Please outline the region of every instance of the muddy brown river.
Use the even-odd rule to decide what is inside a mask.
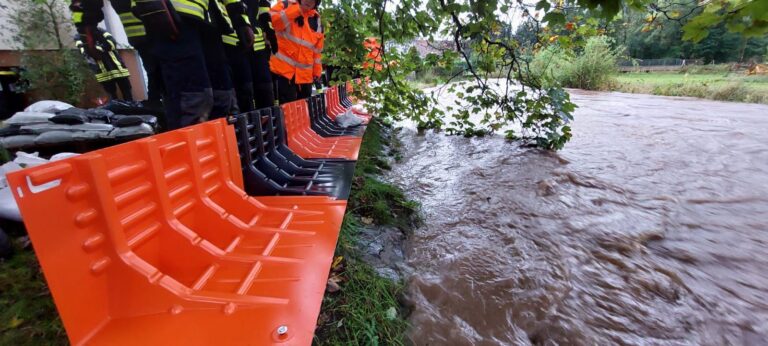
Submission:
[[[410,236],[406,255],[414,272],[408,280],[408,300],[413,306],[409,338],[418,345],[768,345],[768,106],[641,95],[572,91],[572,99],[580,106],[575,115],[573,140],[560,153],[545,152],[495,138],[468,139],[434,134],[419,136],[410,130],[404,130],[404,161],[393,170],[391,179],[405,188],[410,197],[422,203],[426,223]]]

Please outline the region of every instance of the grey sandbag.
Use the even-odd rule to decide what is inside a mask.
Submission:
[[[35,144],[39,145],[58,144],[72,142],[74,139],[74,132],[68,131],[48,131],[37,136],[35,140]]]
[[[98,139],[111,138],[110,133],[101,131],[74,131],[73,134],[73,140],[77,141],[81,141]]]
[[[9,126],[1,128],[0,129],[0,137],[6,137],[13,136],[21,134],[20,129],[18,126]]]
[[[56,124],[74,125],[79,124],[90,122],[90,118],[85,114],[84,110],[80,110],[83,112],[70,111],[73,109],[69,109],[71,110],[64,111],[49,119],[51,123],[52,122]]]
[[[35,112],[17,112],[12,116],[4,121],[2,122],[6,125],[16,125],[21,126],[25,125],[43,123],[47,123],[50,118],[55,115],[51,113]]]
[[[139,124],[136,120],[137,118],[141,119],[141,122],[148,124],[153,127],[153,128],[157,126],[157,118],[152,115],[115,115],[112,120],[112,124],[117,127],[135,126]],[[122,120],[126,118],[130,120]]]
[[[115,115],[112,111],[105,109],[96,108],[94,109],[90,109],[86,111],[87,114],[91,121],[97,122],[110,123],[112,119]]]
[[[152,126],[145,123],[143,123],[137,126],[123,127],[116,127],[115,130],[110,133],[109,137],[117,139],[133,138],[153,135],[155,132]]]
[[[114,126],[119,128],[126,127],[137,126],[143,124],[144,122],[142,118],[138,116],[129,115],[127,116],[122,116],[116,119],[113,123]]]
[[[38,124],[23,126],[21,128],[22,133],[29,134],[40,134],[51,131],[91,131],[108,133],[114,129],[113,125],[105,124],[94,124],[90,123],[75,125],[68,125],[47,123],[49,124]]]
[[[0,145],[4,148],[8,149],[25,147],[34,145],[35,143],[36,135],[17,135],[13,136],[0,138]]]
[[[361,118],[354,115],[351,109],[347,109],[345,113],[336,117],[336,123],[340,126],[346,128],[360,125],[364,122]]]

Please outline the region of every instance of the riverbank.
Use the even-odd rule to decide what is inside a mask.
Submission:
[[[613,83],[605,88],[605,90],[632,93],[649,94],[667,96],[685,96],[724,101],[768,104],[768,76],[747,76],[743,72],[713,71],[703,71],[699,72],[695,71],[685,72],[662,72],[640,73],[628,73],[616,75]]]
[[[3,229],[7,232],[13,243],[14,253],[10,259],[0,261],[0,345],[66,345],[67,341],[65,333],[37,260],[20,224],[3,224]]]
[[[403,275],[399,273],[389,274],[398,271],[397,266],[389,267],[382,258],[387,257],[385,249],[401,246],[407,232],[418,223],[418,204],[406,199],[402,190],[381,180],[379,176],[390,168],[390,162],[398,160],[399,154],[395,128],[374,120],[367,128],[356,169],[351,196],[337,246],[336,254],[316,331],[315,345],[400,345],[405,344],[406,318],[409,313],[401,302],[404,289]],[[368,236],[374,231],[379,241],[371,241]],[[402,248],[393,251],[402,254]]]

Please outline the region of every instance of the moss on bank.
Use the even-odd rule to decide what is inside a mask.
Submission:
[[[405,343],[406,319],[408,312],[400,302],[405,284],[379,276],[371,266],[360,259],[360,251],[357,236],[361,226],[361,220],[380,225],[396,226],[403,230],[407,230],[418,222],[418,204],[407,200],[401,190],[380,180],[375,176],[390,168],[384,157],[397,154],[390,150],[394,143],[392,138],[393,130],[381,122],[372,122],[367,129],[357,164],[352,192],[336,250],[336,265],[332,268],[329,289],[324,298],[315,339],[316,345],[401,345]],[[339,287],[331,288],[336,282]]]

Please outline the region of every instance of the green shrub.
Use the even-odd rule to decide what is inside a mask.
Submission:
[[[71,47],[71,43],[62,41],[75,32],[66,10],[68,2],[64,0],[12,0],[16,9],[15,13],[11,14],[10,21],[18,29],[12,37],[15,43],[23,50],[21,64],[24,69],[21,74],[22,78],[28,81],[33,100],[40,99],[60,100],[74,104],[78,104],[85,91],[87,81],[91,74],[78,51]]]
[[[572,63],[573,57],[564,49],[557,45],[550,45],[537,53],[532,60],[530,64],[530,68],[533,75],[544,87],[564,85],[564,81],[568,79],[567,75]]]
[[[34,99],[41,100],[58,100],[77,105],[80,101],[85,92],[86,82],[90,72],[86,67],[79,52],[68,49],[47,51],[24,51],[21,62],[24,69],[20,76],[29,82],[29,87]]]
[[[588,39],[582,51],[578,54],[555,45],[551,45],[538,53],[531,62],[531,69],[534,74],[544,86],[560,86],[593,90],[607,87],[612,81],[612,76],[617,72],[617,61],[620,54],[618,50],[611,47],[612,39],[606,36],[599,36]]]

